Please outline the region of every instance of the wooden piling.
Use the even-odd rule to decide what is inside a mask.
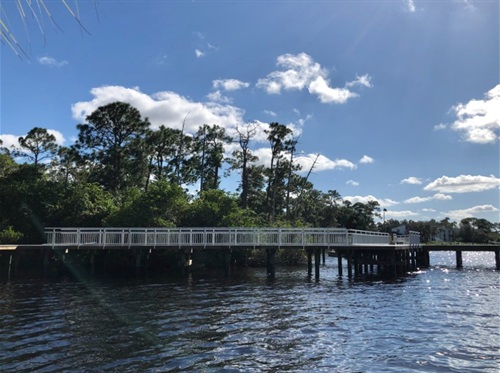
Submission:
[[[342,262],[342,257],[340,253],[338,251],[337,253],[338,270],[338,276],[341,277],[342,277],[343,273]]]
[[[500,270],[500,251],[498,250],[495,251],[495,256],[496,270]]]
[[[320,277],[320,273],[321,255],[321,248],[317,247],[314,251],[315,251],[315,277],[316,281],[318,281]]]
[[[272,247],[269,247],[266,249],[267,253],[267,275],[270,279],[275,277],[275,258],[276,248]]]
[[[224,251],[224,275],[226,278],[230,277],[231,273],[231,266],[232,250],[233,249],[229,248]]]
[[[456,268],[459,269],[463,268],[462,251],[458,250],[456,250]]]
[[[308,277],[311,277],[312,275],[312,255],[313,249],[311,248],[306,248],[307,255],[308,271]]]
[[[348,250],[347,255],[347,261],[348,277],[351,278],[352,278],[353,274],[352,267],[352,250]]]

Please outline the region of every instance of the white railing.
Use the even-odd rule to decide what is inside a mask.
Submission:
[[[341,228],[199,228],[46,228],[46,245],[55,246],[131,247],[142,246],[165,247],[265,247],[269,246],[288,247],[323,247],[369,245],[389,245],[391,240],[388,233],[354,230],[349,230]],[[412,232],[405,238],[400,238],[411,245],[419,245],[420,239],[418,232]]]

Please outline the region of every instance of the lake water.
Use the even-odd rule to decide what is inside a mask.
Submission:
[[[431,253],[431,268],[395,281],[376,279],[357,281],[337,278],[336,258],[329,258],[321,270],[321,280],[317,282],[306,277],[307,268],[278,268],[274,282],[265,278],[264,269],[239,270],[229,279],[207,274],[180,279],[165,277],[148,278],[79,280],[66,278],[54,280],[21,277],[0,280],[0,372],[179,372],[183,371],[214,372],[500,372],[500,309],[499,272],[494,270],[493,253],[464,254],[464,269],[454,269],[454,253]]]

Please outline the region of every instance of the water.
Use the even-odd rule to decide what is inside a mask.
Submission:
[[[492,253],[464,254],[464,270],[454,270],[454,253],[431,254],[432,268],[392,282],[378,279],[355,281],[337,278],[336,258],[327,258],[327,264],[321,268],[321,280],[317,283],[306,278],[306,268],[280,268],[273,282],[265,278],[263,269],[240,270],[232,279],[192,276],[186,279],[163,278],[79,280],[65,278],[54,280],[20,278],[0,281],[0,372],[177,372],[186,371],[209,372],[447,372],[498,372],[500,368],[499,346],[500,306],[499,278]]]

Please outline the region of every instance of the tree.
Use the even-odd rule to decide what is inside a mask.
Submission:
[[[35,127],[29,131],[27,135],[18,139],[20,147],[15,149],[13,153],[14,157],[21,157],[26,158],[33,162],[35,169],[37,170],[40,161],[53,158],[57,152],[58,147],[55,136],[51,134],[44,128]]]
[[[182,226],[193,227],[216,227],[239,226],[253,226],[257,225],[258,219],[255,213],[250,210],[240,208],[235,197],[228,194],[221,190],[215,190],[213,189],[202,192],[200,197],[191,203],[188,207],[182,221]]]
[[[86,117],[88,123],[76,125],[79,131],[78,140],[75,145],[81,156],[92,170],[93,178],[115,194],[130,186],[144,186],[144,180],[147,176],[147,164],[143,138],[149,126],[149,122],[147,118],[143,120],[139,111],[127,103],[115,102],[101,107]]]
[[[177,185],[193,183],[195,179],[193,165],[192,167],[193,159],[190,154],[192,146],[192,137],[185,135],[183,131],[166,127],[162,125],[157,131],[149,131],[146,137],[146,143],[149,148],[149,174],[153,174],[157,180],[166,180]]]
[[[123,204],[108,217],[105,223],[108,225],[122,227],[173,227],[178,226],[180,220],[184,214],[188,204],[188,199],[186,193],[178,186],[163,180],[152,183],[148,190],[144,192],[134,188],[130,188],[125,194]]]
[[[278,194],[283,191],[283,181],[287,173],[280,163],[284,163],[284,154],[287,150],[287,145],[286,140],[292,135],[292,131],[287,126],[274,122],[269,124],[269,129],[264,132],[269,136],[267,138],[270,143],[271,149],[271,159],[270,166],[267,173],[268,181],[266,200],[266,204],[268,208],[268,217],[270,222],[274,222],[276,214],[276,209]]]
[[[197,154],[197,171],[200,182],[200,193],[207,190],[214,189],[218,189],[220,181],[220,171],[224,158],[224,145],[233,141],[230,137],[226,135],[224,128],[215,125],[209,126],[205,124],[199,128],[194,139],[194,149]]]
[[[237,140],[240,146],[240,150],[235,150],[232,154],[233,158],[229,159],[230,169],[232,171],[237,170],[241,170],[241,180],[237,190],[241,191],[240,196],[241,205],[244,209],[248,207],[248,200],[250,185],[249,169],[258,159],[258,157],[254,156],[251,151],[249,145],[251,139],[255,136],[257,129],[257,123],[251,122],[244,125],[239,125],[236,127],[237,135]]]
[[[0,138],[0,179],[3,177],[7,176],[7,175],[15,170],[17,166],[16,162],[13,159],[10,154],[10,151],[6,148],[2,146],[3,142]]]

